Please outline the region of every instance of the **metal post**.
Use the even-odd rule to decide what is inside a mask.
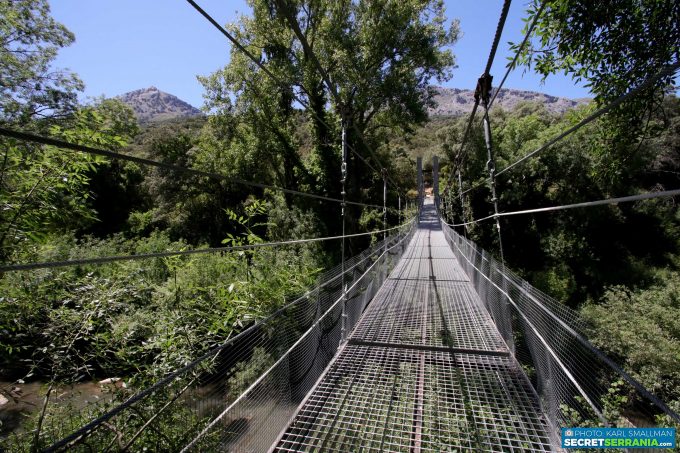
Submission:
[[[341,325],[341,344],[345,342],[347,334],[346,330],[347,316],[346,308],[347,296],[346,292],[347,288],[345,281],[345,253],[346,201],[346,192],[345,188],[347,177],[347,154],[346,117],[344,113],[342,115],[342,152],[341,175],[341,179],[342,189],[341,194],[342,198],[341,209],[342,222],[341,259],[341,268],[342,276],[341,280],[342,286],[342,302]]]
[[[385,252],[387,249],[387,244],[386,240],[387,230],[386,232],[387,226],[387,212],[386,208],[387,186],[387,171],[385,168],[382,169],[383,185],[383,237]]]
[[[418,223],[420,220],[420,215],[421,209],[423,202],[423,186],[422,163],[422,157],[418,157],[416,162],[417,164],[417,193],[418,191],[417,200],[417,217]]]
[[[479,78],[475,94],[476,100],[481,96],[482,102],[484,109],[484,115],[483,119],[485,140],[487,151],[487,158],[488,156],[487,166],[489,174],[489,179],[495,218],[499,241],[500,257],[504,268],[505,266],[502,240],[498,206],[498,200],[496,192],[495,163],[492,146],[492,140],[488,110],[489,95],[491,90],[492,76],[485,73]]]
[[[398,204],[399,220],[399,224],[400,226],[403,222],[402,218],[401,201],[401,195],[399,192],[398,199]]]
[[[439,161],[438,156],[433,156],[433,191],[435,206],[437,213],[439,213],[440,205],[439,206],[440,201],[439,194]]]
[[[458,178],[459,194],[461,209],[461,215],[462,223],[465,223],[465,209],[463,193],[462,188],[462,179],[460,170],[458,170],[457,174]],[[467,238],[467,225],[463,225],[463,232],[465,237]]]

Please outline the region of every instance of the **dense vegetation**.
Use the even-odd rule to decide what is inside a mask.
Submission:
[[[680,269],[680,212],[673,197],[632,203],[504,218],[501,222],[505,258],[511,267],[520,271],[528,281],[569,306],[580,310],[591,326],[590,338],[648,388],[653,390],[677,410],[680,406],[680,293],[676,290]],[[491,119],[497,170],[503,169],[592,113],[678,60],[680,6],[676,3],[641,0],[606,3],[557,0],[530,3],[526,28],[539,15],[530,45],[522,51],[519,63],[547,77],[560,71],[587,82],[595,97],[591,105],[557,116],[549,114],[541,105],[525,104],[510,112],[492,110]],[[499,203],[503,212],[576,203],[680,187],[680,101],[673,93],[673,72],[666,74],[605,116],[498,178]],[[457,119],[438,133],[450,165],[444,170],[453,177],[447,195],[450,216],[457,221],[485,217],[493,212],[487,183],[486,153],[481,124],[477,122],[467,147],[460,148],[465,119]],[[466,230],[471,238],[490,250],[498,252],[498,238],[493,222],[472,225]],[[458,170],[462,173],[464,190],[479,182],[481,187],[468,193],[461,210],[457,180]]]
[[[676,291],[680,248],[678,207],[671,198],[632,203],[510,217],[501,221],[505,258],[511,268],[521,271],[524,278],[543,291],[574,308],[583,308],[583,313],[593,324],[591,335],[597,344],[623,363],[628,363],[635,376],[651,388],[657,389],[669,400],[680,399],[677,361],[680,308]],[[680,120],[680,100],[669,96],[651,119],[644,139],[630,142],[616,142],[616,131],[608,121],[586,127],[526,164],[497,178],[501,210],[508,212],[531,208],[552,206],[680,187],[680,164],[676,142]],[[512,112],[493,111],[493,137],[496,148],[498,169],[503,168],[577,122],[591,111],[594,106],[570,112],[562,117],[550,115],[542,105],[527,104]],[[485,217],[493,213],[488,185],[484,184],[466,195],[464,213],[460,209],[458,185],[455,177],[447,194],[450,200],[449,214],[455,222]],[[483,136],[479,130],[461,169],[465,188],[488,177]],[[498,252],[498,238],[493,220],[467,227],[468,236],[490,251]],[[447,151],[456,150],[466,119],[453,120],[444,132]]]
[[[415,179],[414,167],[405,154],[394,155],[385,144],[387,130],[423,123],[431,96],[429,78],[447,79],[455,59],[446,47],[456,41],[457,27],[444,25],[443,6],[438,2],[405,1],[383,8],[371,1],[340,9],[333,1],[293,6],[254,0],[252,18],[244,18],[232,30],[250,51],[257,53],[272,79],[236,48],[226,68],[200,80],[206,87],[208,117],[148,125],[141,131],[131,109],[115,99],[100,99],[83,106],[76,101],[83,84],[75,74],[51,68],[57,50],[72,43],[75,36],[50,17],[47,0],[0,2],[1,81],[0,122],[4,126],[219,175],[340,198],[340,116],[344,117],[349,146],[375,166],[385,165],[396,184],[410,189]],[[35,380],[45,382],[45,402],[25,428],[58,438],[77,426],[59,425],[65,410],[51,405],[62,384],[122,376],[130,392],[144,387],[229,338],[313,284],[320,271],[336,264],[340,254],[338,242],[170,257],[4,273],[0,280],[0,363],[4,401],[14,401],[13,386]],[[3,138],[0,174],[0,259],[3,264],[67,260],[204,248],[335,235],[341,231],[339,204],[246,186],[218,178],[198,176]],[[375,203],[382,198],[383,178],[353,153],[348,158],[347,199]],[[348,206],[348,234],[382,228],[382,209]],[[367,236],[348,241],[347,255],[355,255],[377,238]],[[37,448],[44,443],[36,433],[12,448]],[[304,49],[293,43],[294,28],[309,40]],[[164,437],[187,436],[170,423]],[[390,189],[388,206],[396,208],[399,194]],[[399,223],[400,213],[390,209],[388,224]],[[323,78],[311,53],[322,56]],[[17,420],[5,420],[3,431],[14,429]],[[149,400],[150,414],[161,401]]]
[[[76,102],[82,83],[76,75],[50,68],[57,50],[72,43],[74,35],[50,18],[46,0],[0,1],[0,124],[166,163],[333,197],[340,193],[340,123],[347,125],[350,146],[377,166],[379,161],[405,191],[414,187],[414,157],[444,156],[443,181],[460,170],[468,186],[486,177],[483,135],[477,125],[463,153],[459,146],[466,118],[435,118],[426,123],[432,79],[447,80],[456,61],[447,47],[457,41],[458,23],[446,27],[441,1],[359,2],[314,2],[252,1],[253,14],[230,29],[254,53],[277,79],[273,80],[235,48],[228,66],[203,79],[207,97],[207,117],[147,125],[141,131],[130,108],[113,99],[99,99],[85,106]],[[48,401],[56,384],[122,376],[132,388],[141,388],[230,337],[314,283],[317,274],[338,261],[337,242],[234,253],[207,254],[6,273],[0,276],[0,367],[3,381],[45,381]],[[271,191],[2,138],[0,178],[0,259],[3,264],[126,255],[334,235],[340,233],[339,206]],[[680,215],[672,199],[513,218],[502,225],[507,262],[537,287],[581,312],[592,323],[592,340],[666,400],[680,407],[680,288]],[[541,105],[525,104],[510,112],[493,110],[492,125],[498,168],[503,168],[627,89],[622,81],[639,80],[671,61],[677,39],[677,2],[619,1],[616,9],[601,10],[593,2],[550,1],[536,29],[538,44],[519,60],[546,75],[562,70],[591,82],[596,98],[592,105],[561,115],[550,115]],[[500,205],[504,211],[554,205],[680,187],[680,103],[675,96],[662,96],[671,78],[665,77],[641,96],[499,179]],[[349,200],[374,202],[382,197],[382,178],[350,152],[347,190]],[[492,212],[486,185],[470,193],[461,209],[455,177],[447,193],[447,215],[454,220],[484,217]],[[381,228],[382,212],[351,206],[348,210],[348,233]],[[497,237],[491,223],[470,226],[468,235],[488,250],[497,250]],[[633,76],[610,61],[624,43]],[[364,249],[371,238],[349,241],[349,255]],[[629,23],[610,11],[651,11],[655,14],[631,14]],[[656,46],[645,46],[641,35],[653,28]],[[397,206],[397,192],[389,191],[388,205]],[[10,388],[2,385],[0,391],[11,400]],[[391,212],[388,222],[396,225],[399,216]]]

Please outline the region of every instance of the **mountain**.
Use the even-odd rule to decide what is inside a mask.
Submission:
[[[140,123],[157,122],[177,118],[193,117],[202,115],[201,111],[171,94],[162,91],[153,86],[148,88],[132,91],[117,97],[133,109]]]
[[[548,111],[554,113],[561,113],[578,106],[588,103],[591,100],[587,98],[573,99],[553,96],[542,93],[512,89],[501,89],[494,103],[495,106],[500,106],[507,110],[511,110],[519,103],[525,101],[530,101],[539,102],[545,105]],[[471,112],[474,102],[474,91],[467,89],[436,87],[437,93],[434,99],[437,105],[435,108],[429,110],[430,115],[435,116],[456,116]]]

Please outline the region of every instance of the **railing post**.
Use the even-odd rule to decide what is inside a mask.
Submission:
[[[347,288],[345,280],[345,254],[346,200],[347,161],[347,138],[346,133],[347,121],[345,112],[343,110],[341,119],[342,123],[342,133],[341,131],[342,147],[341,180],[342,188],[341,194],[342,198],[341,208],[342,224],[341,255],[341,270],[342,274],[341,281],[342,287],[341,336],[340,344],[345,342],[347,335]]]
[[[462,222],[460,223],[464,223],[466,222],[465,217],[465,209],[463,193],[462,188],[462,178],[461,174],[460,169],[458,169],[457,174],[458,180],[459,194],[461,209],[461,218]],[[463,225],[463,232],[465,237],[467,237],[467,231],[468,227],[467,225]]]
[[[386,239],[387,233],[386,228],[387,230],[387,212],[386,208],[387,188],[387,171],[384,167],[382,170],[383,186],[383,234],[384,250],[387,251],[387,244]]]
[[[439,161],[438,156],[434,155],[432,159],[432,165],[433,169],[432,172],[433,188],[433,192],[434,202],[437,214],[440,215],[440,208],[439,185]]]
[[[423,186],[422,163],[422,157],[418,157],[416,161],[417,165],[417,193],[418,191],[417,200],[417,216],[418,224],[420,221],[420,214],[423,202]]]
[[[399,193],[398,198],[398,204],[399,220],[399,224],[400,226],[403,222],[402,218],[401,201],[401,193]]]

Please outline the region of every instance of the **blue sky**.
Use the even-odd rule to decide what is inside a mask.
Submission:
[[[68,48],[62,49],[55,63],[56,67],[67,68],[79,74],[86,84],[85,96],[114,96],[131,90],[153,86],[175,95],[196,106],[202,106],[203,89],[196,79],[197,74],[206,75],[224,65],[229,59],[230,43],[220,34],[184,0],[50,0],[53,16],[76,34],[76,42]],[[463,36],[453,48],[458,66],[452,78],[445,86],[472,89],[485,64],[501,8],[502,0],[446,0],[447,17],[460,19]],[[571,79],[560,75],[552,76],[541,86],[539,76],[513,71],[505,87],[539,91],[572,98],[588,96],[588,90],[575,85]],[[521,41],[525,3],[517,0],[511,7],[492,72],[497,83],[502,78],[509,53],[507,41]],[[233,22],[242,14],[247,14],[248,8],[244,0],[202,0],[198,3],[221,23]]]

